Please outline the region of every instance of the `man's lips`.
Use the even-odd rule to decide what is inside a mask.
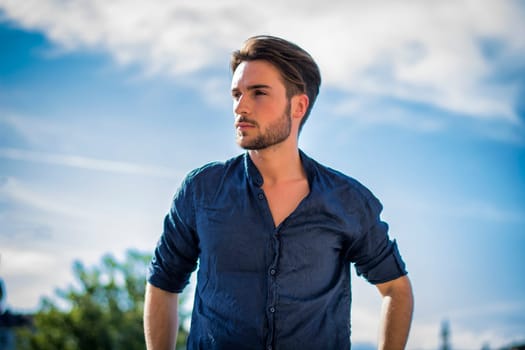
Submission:
[[[252,128],[256,126],[255,125],[251,123],[245,122],[238,122],[240,123],[235,123],[235,127],[238,129]]]
[[[234,123],[236,129],[244,129],[253,128],[257,126],[258,125],[254,122],[244,117],[242,117],[235,121],[235,125]]]

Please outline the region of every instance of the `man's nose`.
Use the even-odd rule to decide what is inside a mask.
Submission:
[[[249,102],[245,96],[241,95],[238,99],[234,100],[234,113],[237,115],[244,115],[248,114],[249,110]]]

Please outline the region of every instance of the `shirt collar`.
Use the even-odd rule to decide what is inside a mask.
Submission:
[[[262,176],[257,168],[251,159],[247,151],[244,154],[244,161],[245,173],[247,178],[254,186],[261,187],[263,183],[263,179]]]

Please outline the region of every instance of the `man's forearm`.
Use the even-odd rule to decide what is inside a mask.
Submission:
[[[383,298],[378,349],[383,350],[401,350],[405,348],[409,332],[412,319],[413,307],[413,297],[410,282],[406,276],[394,281],[385,288],[380,288]]]
[[[174,350],[176,346],[176,341],[178,329],[178,295],[173,293],[169,293],[147,283],[146,289],[144,311],[144,328],[147,350]]]

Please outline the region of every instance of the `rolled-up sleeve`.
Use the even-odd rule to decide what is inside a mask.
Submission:
[[[355,264],[357,274],[363,277],[373,284],[383,283],[397,278],[407,274],[404,262],[400,254],[395,240],[390,240],[388,233],[388,225],[380,219],[380,215],[382,208],[381,203],[372,195],[368,193],[364,213],[361,224],[362,230],[355,243],[351,245],[346,257]]]
[[[163,232],[158,242],[148,269],[148,282],[153,285],[168,292],[176,293],[180,293],[189,282],[191,273],[196,269],[199,252],[199,242],[195,231],[194,220],[194,203],[190,187],[191,183],[191,175],[188,175],[179,188],[174,197],[170,211],[165,218]]]

